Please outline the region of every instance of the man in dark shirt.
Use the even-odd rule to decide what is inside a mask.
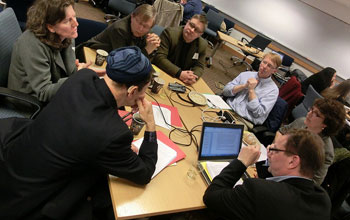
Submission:
[[[184,27],[170,27],[165,29],[161,35],[161,44],[152,62],[168,74],[180,79],[182,81],[187,84],[194,84],[196,81],[202,74],[204,70],[205,57],[207,41],[200,37],[207,26],[207,20],[205,16],[197,14],[192,17],[186,24]]]
[[[102,32],[96,36],[84,43],[80,44],[77,48],[77,52],[79,55],[83,45],[94,49],[102,49],[108,52],[121,47],[130,46],[136,46],[140,48],[143,54],[148,57],[154,50],[160,46],[160,40],[159,36],[153,33],[148,33],[154,24],[156,15],[156,11],[151,5],[147,4],[143,4],[138,7],[134,10],[132,14],[122,19],[117,21],[112,24]]]
[[[268,179],[251,178],[244,180],[243,184],[234,187],[235,183],[240,179],[247,167],[255,163],[259,157],[260,153],[260,146],[250,146],[242,148],[238,158],[232,161],[213,181],[206,191],[203,199],[208,208],[215,213],[228,219],[282,219],[291,220],[298,219],[323,220],[330,219],[330,214],[331,204],[327,193],[319,186],[312,181],[313,174],[322,166],[324,159],[323,141],[318,135],[302,128],[301,130],[293,130],[277,139],[275,143],[268,146],[267,151],[268,152],[269,170],[274,176]]]
[[[145,92],[149,84],[152,67],[149,60],[143,55],[138,47],[127,47],[112,51],[107,59],[107,74],[101,80],[94,71],[87,69],[80,70],[65,82],[55,96],[34,121],[27,119],[12,118],[0,120],[0,219],[91,219],[92,211],[102,213],[113,213],[107,185],[107,174],[127,179],[138,184],[146,184],[150,181],[155,169],[157,158],[157,145],[155,127],[151,103],[145,99]],[[130,106],[139,112],[146,125],[144,140],[139,151],[138,155],[132,151],[131,146],[133,135],[116,110],[121,106]]]

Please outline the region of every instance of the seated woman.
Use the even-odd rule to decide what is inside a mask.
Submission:
[[[325,156],[325,162],[322,168],[315,174],[314,179],[315,183],[321,184],[327,173],[328,167],[333,163],[334,157],[334,150],[332,142],[330,136],[337,134],[340,129],[344,126],[345,120],[345,109],[341,103],[333,99],[320,99],[316,99],[312,107],[309,111],[306,117],[299,118],[294,121],[288,125],[282,126],[276,134],[275,140],[280,136],[286,132],[291,129],[295,129],[304,128],[320,135],[320,136],[324,142]]]
[[[336,77],[336,70],[330,67],[328,67],[324,69],[313,75],[309,77],[301,83],[302,89],[301,89],[303,94],[306,94],[306,92],[310,84],[312,85],[315,90],[319,93],[320,93],[325,89],[329,87],[333,87]]]
[[[74,0],[37,0],[29,9],[27,15],[28,19],[26,25],[27,29],[18,39],[13,48],[10,69],[8,79],[8,87],[14,90],[20,91],[37,97],[39,101],[46,103],[51,100],[59,88],[67,78],[81,68],[87,67],[87,64],[79,63],[76,59],[74,51],[74,39],[78,36],[77,31],[78,24],[76,18],[75,12],[73,8]]]
[[[347,103],[347,97],[350,93],[350,79],[347,79],[336,86],[334,87],[325,89],[321,94],[322,96],[326,98],[335,99],[340,102],[346,105],[349,105],[349,103]]]

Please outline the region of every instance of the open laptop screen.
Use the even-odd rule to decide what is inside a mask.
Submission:
[[[230,160],[228,159],[233,159],[237,157],[240,151],[242,143],[243,129],[244,129],[243,125],[239,125],[222,123],[214,123],[204,122],[202,131],[200,147],[199,154],[199,160],[206,160],[225,159]]]

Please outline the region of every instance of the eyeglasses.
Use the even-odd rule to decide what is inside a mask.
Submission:
[[[188,21],[189,26],[193,29],[194,29],[195,32],[199,34],[202,34],[203,32],[199,27],[195,27],[197,26],[193,23],[194,22]]]
[[[264,60],[260,63],[262,63],[267,66],[267,67],[271,69],[275,69],[275,67],[271,64]]]
[[[270,144],[267,148],[267,152],[269,153],[272,152],[270,153],[274,152],[278,153],[279,152],[283,152],[295,155],[297,155],[296,153],[286,150],[280,149],[273,147],[272,148]],[[273,146],[276,144],[272,144]]]
[[[317,109],[313,107],[309,108],[308,110],[312,115],[322,119],[324,119],[323,115],[322,117],[321,114],[318,109]]]

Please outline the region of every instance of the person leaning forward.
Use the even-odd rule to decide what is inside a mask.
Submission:
[[[186,24],[184,27],[170,27],[165,29],[160,36],[161,40],[161,43],[152,62],[168,74],[179,79],[187,84],[194,84],[203,73],[204,70],[205,56],[207,45],[207,41],[200,37],[207,26],[207,20],[205,15],[196,14]]]
[[[145,99],[145,92],[149,84],[152,67],[149,60],[142,54],[140,49],[136,47],[125,47],[111,52],[107,59],[107,73],[102,80],[94,71],[87,69],[80,70],[65,82],[52,100],[35,120],[12,118],[0,120],[0,219],[91,219],[91,213],[109,213],[113,218],[113,212],[107,182],[107,173],[140,184],[147,184],[151,180],[157,160],[157,146],[155,127],[151,103]],[[146,125],[144,139],[138,154],[134,153],[131,147],[133,136],[128,127],[118,114],[117,109],[121,106],[131,106],[134,111],[138,110]]]
[[[331,203],[327,193],[319,186],[312,181],[315,172],[322,166],[324,159],[323,141],[318,135],[310,131],[303,129],[298,130],[293,130],[280,137],[274,144],[268,146],[267,150],[269,163],[269,170],[274,177],[266,179],[251,178],[244,180],[243,184],[234,187],[235,183],[240,179],[247,167],[255,163],[259,157],[260,153],[260,146],[250,146],[242,148],[238,158],[232,161],[218,176],[214,178],[211,184],[207,189],[203,198],[204,202],[209,210],[220,216],[230,219],[240,219],[244,220],[257,219],[274,219],[295,220],[293,219],[323,220],[330,219]]]
[[[137,7],[132,13],[132,14],[122,19],[117,21],[112,24],[102,32],[89,40],[79,45],[76,50],[77,56],[82,57],[82,50],[84,46],[89,47],[95,49],[102,49],[108,52],[121,47],[130,46],[136,46],[140,48],[143,54],[149,58],[153,51],[155,51],[160,45],[160,39],[158,35],[149,32],[154,25],[156,14],[156,10],[152,6],[147,4],[144,4]]]

